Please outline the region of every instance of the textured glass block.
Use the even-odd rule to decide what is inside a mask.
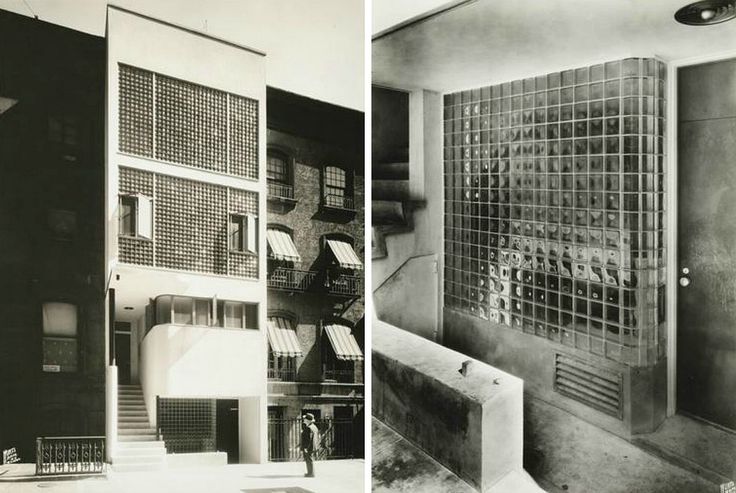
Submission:
[[[124,65],[119,65],[119,151],[148,157],[152,157],[153,143],[153,73]]]
[[[492,99],[488,121],[474,119],[475,107],[469,104],[466,115],[457,109],[457,95],[444,100],[454,108],[445,111],[446,129],[454,133],[444,142],[453,148],[446,151],[446,199],[459,202],[446,210],[446,262],[457,274],[446,277],[445,300],[451,306],[493,323],[505,324],[557,343],[570,345],[630,364],[645,364],[653,352],[647,349],[661,303],[663,244],[664,99],[664,66],[655,61],[636,59],[624,62],[619,61],[502,84],[497,97],[510,96],[507,113],[503,98],[495,111]],[[478,257],[488,262],[488,275],[495,280],[487,295],[483,288],[485,264],[477,264]],[[620,289],[631,290],[629,315],[624,315]],[[474,91],[460,93],[460,101],[472,100]],[[469,117],[468,129],[455,126]],[[626,337],[636,345],[622,343]],[[494,97],[492,86],[485,93]]]

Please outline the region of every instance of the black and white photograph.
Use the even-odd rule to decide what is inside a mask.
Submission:
[[[366,477],[364,187],[365,6],[362,1],[323,0],[169,1],[118,0],[0,0],[0,400],[0,491],[170,492],[363,492]]]
[[[472,492],[687,493],[736,491],[736,284],[734,250],[736,230],[736,6],[733,1],[629,0],[405,1],[372,0],[371,136],[372,340],[372,488],[374,492]]]

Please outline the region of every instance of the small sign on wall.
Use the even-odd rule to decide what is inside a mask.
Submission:
[[[44,372],[60,372],[61,370],[59,365],[48,364],[44,364],[42,367]]]
[[[9,449],[3,450],[3,464],[12,464],[20,462],[20,459],[17,454],[16,448],[14,447]]]

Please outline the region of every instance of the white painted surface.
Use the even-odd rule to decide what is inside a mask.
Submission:
[[[117,442],[117,434],[118,412],[117,404],[118,398],[118,391],[117,387],[118,375],[116,366],[107,366],[105,377],[105,407],[106,429],[106,461],[111,462],[116,450]]]
[[[167,324],[153,326],[142,342],[141,352],[141,382],[151,425],[156,423],[156,396],[168,397],[237,398],[266,395],[266,341],[265,330],[230,329]]]
[[[446,92],[508,81],[630,56],[661,56],[665,61],[736,49],[736,21],[705,27],[684,26],[676,22],[673,17],[676,10],[689,2],[682,0],[602,0],[594,2],[583,0],[517,0],[510,2],[479,0],[385,37],[373,42],[373,82],[405,90],[420,88]],[[385,8],[394,8],[395,1]]]
[[[223,466],[227,465],[227,453],[223,452],[210,452],[208,453],[189,453],[167,454],[166,459],[167,466],[172,469],[211,466]]]

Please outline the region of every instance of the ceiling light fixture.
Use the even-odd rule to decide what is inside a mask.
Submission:
[[[678,10],[675,14],[675,19],[682,24],[697,26],[718,24],[736,18],[736,0],[702,0],[688,5]]]

